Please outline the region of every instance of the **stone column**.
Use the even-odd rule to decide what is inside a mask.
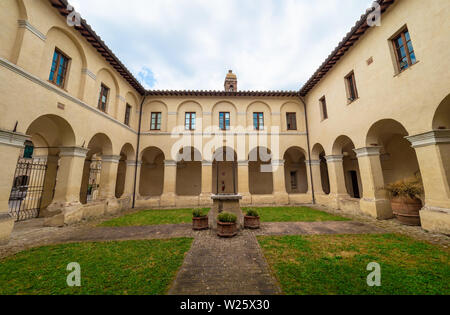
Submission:
[[[212,205],[213,202],[211,198],[212,196],[212,167],[213,163],[210,161],[203,161],[202,164],[202,183],[201,194],[199,198],[199,202],[201,206],[208,206]]]
[[[177,166],[177,162],[172,160],[165,160],[164,179],[164,184],[163,193],[161,197],[161,207],[174,207],[176,204],[176,182]]]
[[[16,169],[17,163],[20,153],[24,146],[24,142],[29,138],[26,135],[19,133],[12,132],[0,129],[0,156],[1,164],[0,168],[1,172],[0,181],[0,245],[8,243],[13,229],[15,220],[9,213],[9,199]]]
[[[436,130],[430,132],[413,136],[407,137],[416,151],[417,156],[425,192],[425,205],[420,214],[423,228],[428,231],[446,234],[450,234],[450,130]]]
[[[330,206],[335,207],[333,208],[339,209],[339,199],[343,197],[349,197],[346,187],[345,182],[345,177],[343,165],[343,155],[333,155],[325,157],[327,161],[329,173],[330,187],[330,196],[331,202]]]
[[[314,192],[316,196],[320,195],[324,195],[322,185],[321,172],[320,167],[321,163],[320,160],[305,160],[308,177],[308,194],[312,194],[311,179],[312,178],[314,186]]]
[[[123,197],[132,197],[134,190],[135,175],[136,167],[137,164],[136,161],[127,161],[126,164],[126,172],[125,177],[124,192]],[[138,187],[136,184],[136,194],[138,191]],[[141,177],[138,171],[137,176],[137,177]]]
[[[53,197],[53,193],[55,186],[58,168],[58,164],[59,158],[58,156],[47,156],[46,158],[47,164],[47,168],[45,177],[44,182],[44,186],[42,196],[41,209],[39,217],[47,217],[47,207],[51,204]]]
[[[118,165],[121,157],[114,155],[103,155],[102,158],[101,167],[101,171],[99,189],[99,200],[107,200],[116,199],[115,194],[115,189],[118,167]]]
[[[252,198],[249,189],[249,165],[248,161],[238,161],[238,174],[237,178],[238,186],[238,193],[243,197],[241,201],[242,206],[243,205],[251,205],[252,203]]]
[[[289,204],[289,196],[286,190],[285,175],[285,171],[284,166],[285,160],[272,160],[273,182],[273,190],[274,200],[277,205],[285,205]]]
[[[391,207],[387,194],[385,190],[385,186],[383,174],[380,157],[382,147],[367,147],[363,148],[353,150],[357,154],[363,189],[363,196],[360,202],[360,207],[361,211],[377,219],[389,219],[393,217],[393,213]]]
[[[80,188],[82,180],[83,168],[88,150],[88,149],[80,147],[60,147],[59,161],[59,165],[53,201],[47,208],[47,216],[51,217],[61,214],[57,219],[46,221],[46,225],[59,226],[67,222],[66,213],[71,213],[74,220],[82,219],[82,214],[74,213],[81,207],[80,198]],[[79,217],[75,218],[78,214]]]

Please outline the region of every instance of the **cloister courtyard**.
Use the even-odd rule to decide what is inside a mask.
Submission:
[[[8,246],[0,247],[0,294],[66,294],[221,295],[245,295],[368,294],[450,294],[450,238],[444,235],[428,233],[417,227],[401,225],[395,220],[380,221],[365,215],[350,214],[315,206],[305,207],[274,207],[259,208],[262,224],[260,230],[243,230],[234,239],[221,239],[213,231],[192,231],[192,209],[130,210],[123,213],[62,228],[43,227],[43,219],[34,219],[17,223]],[[69,287],[65,281],[69,273],[65,267],[75,261],[81,266],[81,287]],[[381,265],[381,286],[370,287],[367,283],[367,265],[374,262]]]

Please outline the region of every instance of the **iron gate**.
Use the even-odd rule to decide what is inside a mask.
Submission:
[[[18,221],[22,221],[38,217],[40,212],[45,179],[47,170],[47,161],[38,159],[26,158],[19,158],[16,168],[15,174],[9,201],[9,213]]]

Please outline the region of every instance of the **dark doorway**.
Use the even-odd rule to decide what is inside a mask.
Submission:
[[[361,198],[360,193],[358,182],[357,172],[355,171],[350,171],[350,175],[352,184],[353,192],[353,198],[357,198],[359,199]]]

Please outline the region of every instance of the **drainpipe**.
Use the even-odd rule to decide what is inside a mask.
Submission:
[[[133,210],[135,208],[137,183],[139,157],[140,147],[141,127],[142,123],[143,105],[147,96],[147,92],[145,92],[140,106],[139,118],[139,122],[137,140],[136,156],[135,161],[136,161],[134,178],[133,195],[132,206]]]
[[[302,103],[303,103],[305,115],[305,120],[307,137],[308,157],[309,163],[310,177],[312,196],[312,200],[313,204],[316,204],[316,201],[314,187],[314,183],[312,171],[311,158],[310,136],[309,129],[307,110],[306,104],[302,96],[299,93],[299,98]]]

